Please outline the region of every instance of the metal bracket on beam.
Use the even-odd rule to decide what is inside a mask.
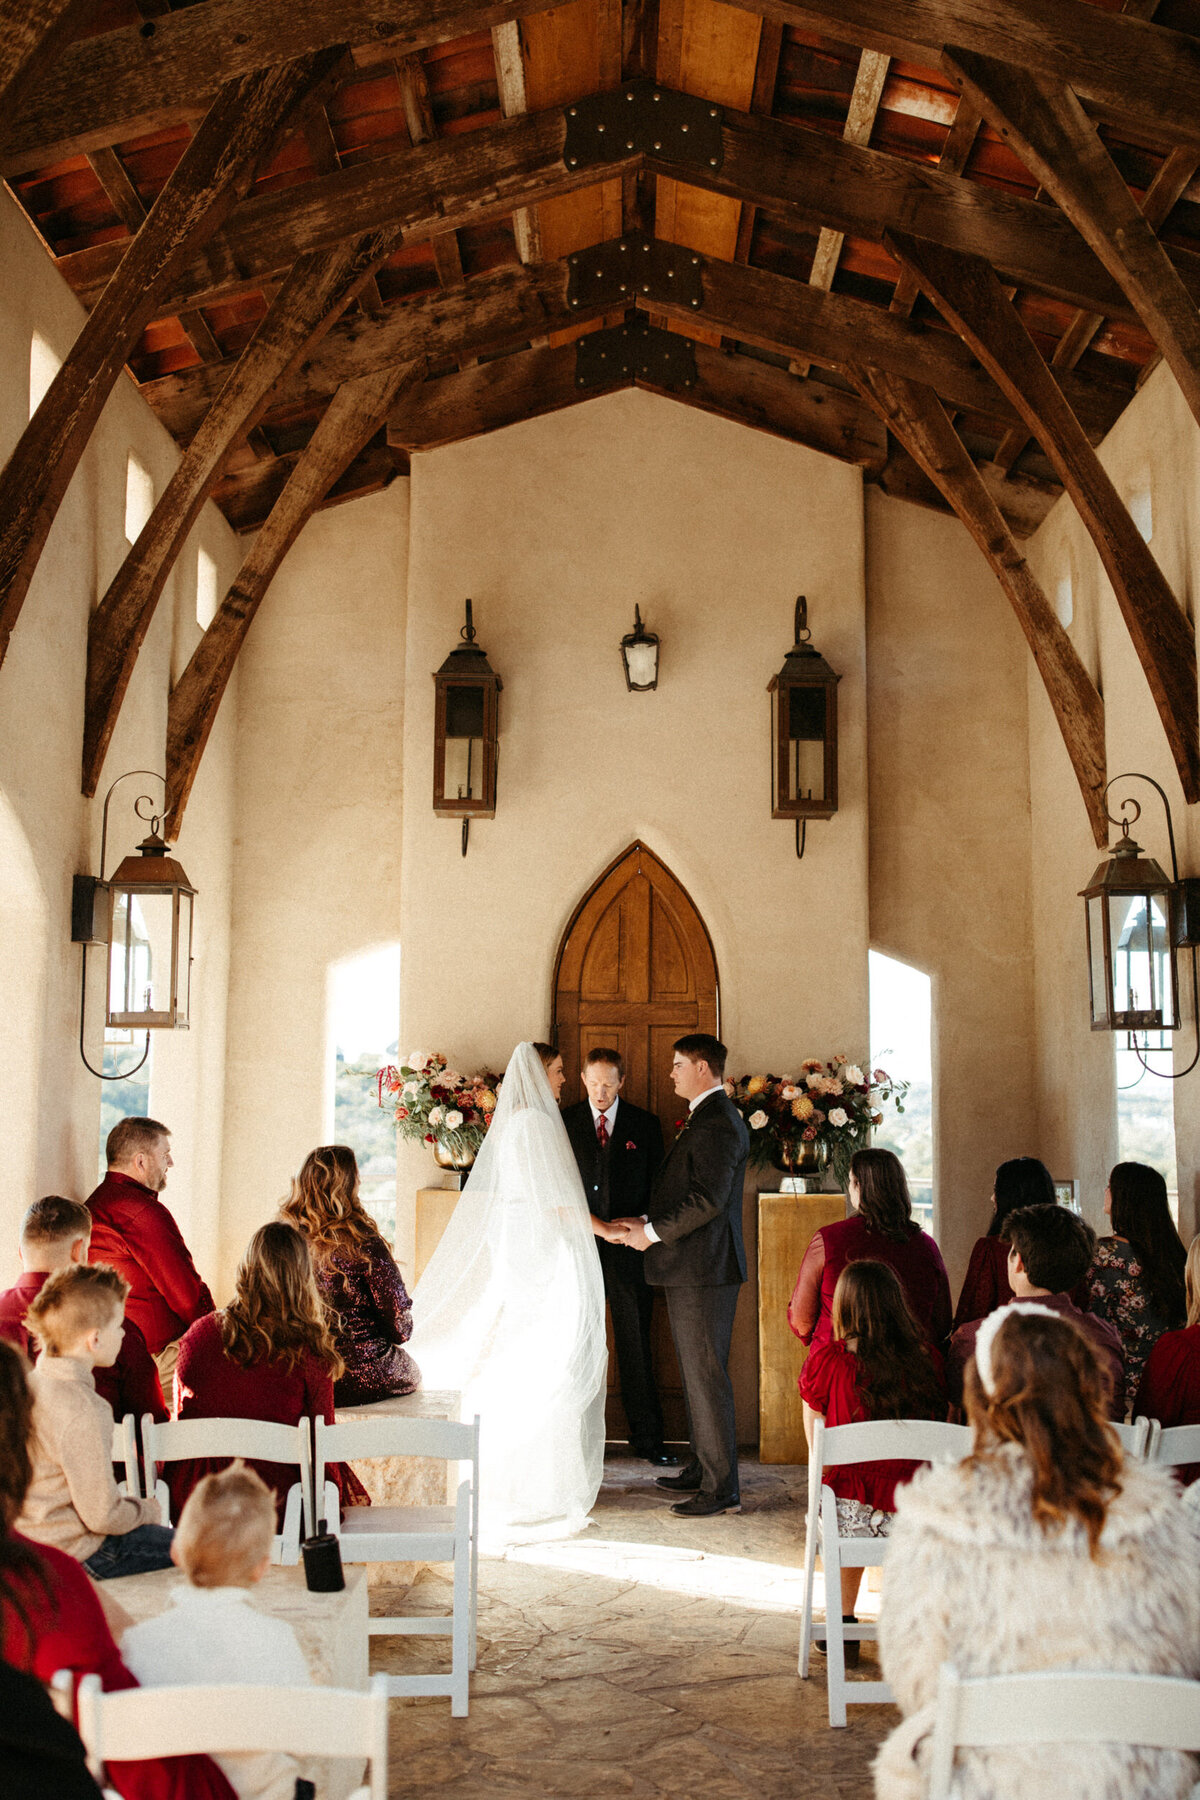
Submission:
[[[589,334],[577,340],[576,386],[585,388],[607,386],[617,382],[644,380],[657,387],[673,388],[693,386],[696,379],[694,346],[691,339],[647,324],[628,323],[603,331]]]
[[[614,91],[592,95],[565,108],[566,134],[563,155],[567,167],[581,169],[609,163],[632,151],[654,154],[695,169],[720,169],[723,160],[722,109],[697,97],[676,93],[642,78],[627,81]]]
[[[617,239],[579,251],[569,257],[568,304],[573,307],[603,304],[624,307],[640,296],[665,303],[677,302],[699,308],[702,302],[703,261],[699,254],[683,247],[651,238],[640,232],[630,232]]]

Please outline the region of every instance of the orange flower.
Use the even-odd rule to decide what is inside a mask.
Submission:
[[[794,1117],[799,1120],[810,1118],[815,1110],[812,1100],[806,1095],[802,1095],[792,1102],[791,1110]]]

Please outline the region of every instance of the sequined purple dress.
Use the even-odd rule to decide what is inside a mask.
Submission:
[[[335,1251],[322,1259],[317,1274],[324,1302],[331,1315],[335,1342],[346,1369],[334,1387],[335,1402],[340,1405],[364,1404],[412,1392],[420,1385],[420,1370],[402,1346],[412,1334],[412,1306],[397,1266],[381,1238],[359,1248]]]

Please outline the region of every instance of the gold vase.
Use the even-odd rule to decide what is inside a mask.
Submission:
[[[775,1164],[783,1173],[801,1182],[801,1191],[807,1193],[819,1191],[829,1159],[829,1145],[821,1140],[803,1141],[795,1150],[787,1146],[780,1146],[780,1160]]]
[[[456,1151],[439,1143],[435,1143],[433,1150],[434,1159],[438,1166],[444,1170],[464,1172],[470,1169],[475,1161],[476,1153],[474,1149],[467,1149]]]

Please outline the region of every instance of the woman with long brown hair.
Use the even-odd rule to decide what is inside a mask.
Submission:
[[[875,1419],[925,1418],[945,1420],[948,1408],[941,1358],[929,1344],[908,1305],[895,1271],[879,1261],[861,1260],[848,1264],[839,1276],[833,1297],[830,1341],[810,1352],[799,1379],[809,1444],[818,1415],[831,1427]],[[919,1465],[911,1460],[892,1460],[860,1465],[839,1465],[826,1469],[823,1480],[836,1496],[839,1535],[883,1538],[889,1535],[899,1486],[910,1480]],[[844,1620],[852,1622],[863,1568],[842,1570],[842,1610]],[[857,1662],[858,1643],[847,1643],[848,1661]]]
[[[1134,1397],[1151,1350],[1164,1332],[1182,1326],[1186,1315],[1185,1274],[1186,1251],[1171,1218],[1165,1180],[1159,1171],[1138,1162],[1121,1162],[1112,1168],[1105,1198],[1105,1212],[1110,1218],[1113,1234],[1099,1241],[1087,1280],[1088,1309],[1114,1326],[1121,1336],[1125,1360],[1127,1394]]]
[[[882,1666],[905,1720],[885,1743],[875,1766],[877,1800],[917,1800],[928,1789],[927,1753],[940,1665],[949,1660],[963,1677],[1070,1669],[1194,1677],[1200,1674],[1200,1537],[1166,1470],[1125,1458],[1105,1415],[1105,1386],[1093,1347],[1076,1324],[1034,1301],[1017,1301],[985,1319],[967,1372],[966,1405],[975,1445],[965,1461],[920,1471],[899,1495],[884,1571],[879,1637]],[[1111,1742],[972,1750],[956,1766],[956,1791],[977,1800],[1098,1800],[1098,1796],[1139,1796],[1139,1800],[1184,1800],[1196,1777],[1192,1757]]]
[[[261,1227],[250,1240],[236,1274],[234,1297],[226,1308],[195,1322],[182,1339],[174,1381],[178,1418],[256,1418],[292,1425],[307,1417],[334,1418],[334,1383],[342,1368],[315,1281],[310,1251],[302,1234],[286,1221],[275,1221]],[[191,1491],[205,1475],[226,1466],[222,1460],[194,1458],[167,1465],[173,1516],[177,1520]],[[256,1460],[251,1464],[275,1493],[280,1524],[289,1490],[298,1477],[294,1468]],[[368,1503],[366,1492],[345,1464],[334,1467],[343,1506]]]
[[[420,1385],[420,1370],[404,1348],[413,1327],[411,1302],[391,1251],[359,1198],[359,1171],[353,1150],[340,1144],[316,1148],[305,1160],[280,1213],[304,1235],[311,1251],[317,1280],[335,1344],[344,1366],[334,1385],[339,1405],[362,1404],[412,1392]]]
[[[951,1326],[951,1297],[946,1269],[936,1242],[913,1220],[906,1176],[898,1157],[886,1149],[856,1150],[849,1165],[848,1194],[852,1211],[851,1217],[819,1229],[812,1238],[803,1259],[788,1311],[789,1328],[809,1347],[816,1350],[831,1337],[833,1295],[842,1270],[851,1262],[867,1259],[885,1263],[895,1271],[910,1309],[932,1345],[942,1346]]]

